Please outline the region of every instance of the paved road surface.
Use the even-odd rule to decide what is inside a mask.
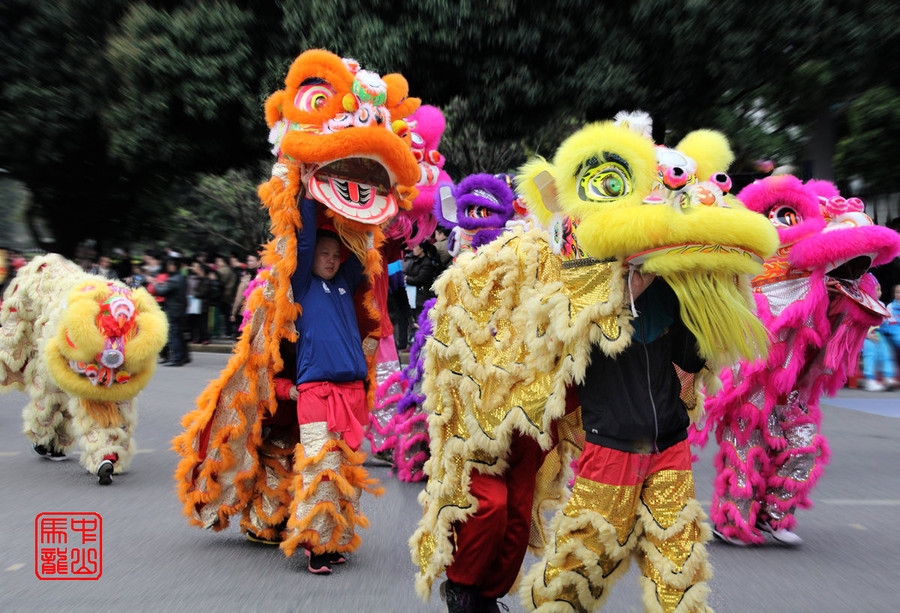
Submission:
[[[415,500],[420,485],[399,483],[385,466],[371,464],[370,470],[387,488],[383,498],[363,497],[363,509],[372,521],[359,551],[329,578],[306,573],[302,555],[288,560],[276,549],[244,541],[236,527],[214,534],[189,526],[181,514],[172,479],[177,456],[168,447],[180,429],[180,417],[193,407],[193,399],[226,362],[227,355],[194,353],[194,364],[181,368],[162,368],[140,398],[137,440],[141,450],[128,474],[116,477],[112,486],[102,487],[73,460],[55,464],[35,456],[21,432],[22,393],[0,395],[0,612],[87,612],[202,611],[395,612],[444,610],[436,594],[426,606],[414,594],[407,541],[421,512]],[[800,512],[798,532],[807,541],[799,550],[772,546],[748,550],[712,542],[709,549],[715,572],[711,602],[717,612],[898,612],[897,587],[900,577],[900,392],[874,393],[845,390],[824,409],[825,430],[834,456],[813,497],[816,508]],[[98,512],[103,520],[103,575],[98,581],[39,581],[34,573],[34,520],[40,512]],[[605,611],[641,612],[635,567],[613,589]],[[695,469],[698,497],[706,503],[711,491],[712,449],[707,449]],[[512,611],[522,610],[515,596],[504,599]]]

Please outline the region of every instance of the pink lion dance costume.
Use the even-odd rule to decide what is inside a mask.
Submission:
[[[803,541],[791,531],[795,524],[794,510],[812,506],[808,497],[829,459],[829,448],[820,428],[819,398],[823,392],[832,396],[846,381],[858,358],[868,328],[881,323],[888,313],[877,299],[875,278],[867,272],[870,267],[890,261],[900,249],[900,237],[893,231],[873,224],[859,198],[842,199],[833,185],[820,180],[804,184],[792,175],[772,176],[749,185],[737,196],[749,209],[767,215],[779,232],[780,247],[752,283],[759,316],[770,332],[772,345],[766,362],[742,363],[721,373],[722,390],[706,402],[707,418],[705,430],[692,432],[693,442],[703,445],[712,429],[720,446],[715,459],[716,475],[710,515],[719,537],[733,544],[761,544],[764,530],[785,544],[798,544]]]
[[[410,247],[421,243],[432,235],[437,225],[432,211],[440,186],[453,184],[451,178],[443,169],[446,160],[437,150],[446,125],[442,112],[434,106],[422,105],[406,121],[409,128],[410,148],[419,166],[420,176],[416,186],[418,192],[409,210],[401,210],[385,232],[387,240],[381,251],[386,263],[401,259],[403,245]],[[405,481],[420,480],[424,452],[415,451],[411,455],[400,449],[402,442],[408,448],[422,446],[408,442],[408,431],[412,424],[405,427],[404,409],[397,404],[399,399],[410,392],[407,375],[401,374],[399,359],[393,339],[392,329],[381,338],[377,356],[376,377],[377,386],[375,407],[371,413],[369,426],[366,433],[374,453],[393,454],[399,477]],[[408,457],[417,456],[415,463]],[[427,440],[423,446],[427,450]],[[420,475],[413,480],[412,475]]]

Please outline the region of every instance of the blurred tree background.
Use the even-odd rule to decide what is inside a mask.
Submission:
[[[138,244],[170,244],[185,249],[246,250],[263,239],[266,218],[254,194],[270,163],[262,105],[268,94],[281,87],[289,64],[304,48],[324,47],[381,73],[400,72],[409,80],[411,94],[445,110],[448,128],[441,145],[451,176],[513,170],[531,155],[551,155],[561,140],[584,122],[609,118],[622,109],[644,109],[654,117],[654,138],[672,145],[689,130],[708,126],[728,134],[738,156],[731,173],[752,176],[757,158],[802,168],[811,133],[824,116],[834,127],[836,180],[845,183],[853,179],[870,193],[900,192],[891,157],[900,123],[900,7],[897,3],[813,0],[744,2],[737,0],[611,0],[602,2],[515,0],[385,0],[313,2],[60,0],[53,3],[5,0],[0,6],[0,164],[4,183],[13,180],[27,188],[26,197],[0,204],[5,222],[9,206],[41,246],[70,255],[84,240],[94,240],[101,250]],[[8,186],[0,194],[20,193]]]

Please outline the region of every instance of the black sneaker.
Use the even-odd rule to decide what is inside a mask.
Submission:
[[[751,544],[736,537],[727,536],[720,531],[718,526],[714,526],[712,531],[715,538],[733,546],[742,547],[746,547]]]
[[[442,599],[446,602],[448,613],[483,613],[485,602],[475,587],[462,585],[447,579],[440,587],[440,594]]]
[[[100,485],[108,485],[112,483],[112,479],[111,477],[114,471],[114,463],[110,460],[106,459],[101,462],[97,472]]]
[[[327,553],[319,555],[313,554],[307,549],[307,556],[309,557],[308,568],[309,572],[316,574],[331,574],[332,572],[330,557]]]
[[[324,556],[327,556],[331,565],[342,564],[346,562],[346,558],[342,553],[336,552],[327,552]]]
[[[43,445],[34,444],[33,449],[37,454],[46,459],[53,461],[62,461],[68,458],[66,454],[52,447],[47,447]]]
[[[372,457],[385,463],[389,464],[393,466],[394,462],[393,451],[388,449],[373,453],[372,452]]]

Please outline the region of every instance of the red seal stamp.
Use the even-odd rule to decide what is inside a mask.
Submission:
[[[35,519],[35,573],[40,580],[98,580],[102,573],[102,519],[98,513],[72,513],[53,512],[38,514]]]

